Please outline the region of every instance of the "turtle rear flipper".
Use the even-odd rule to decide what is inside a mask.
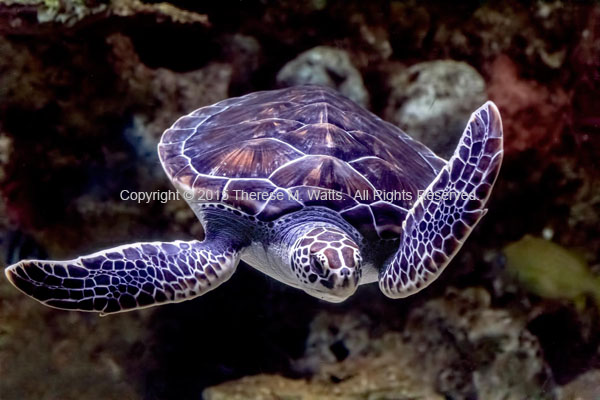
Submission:
[[[223,248],[216,251],[214,242],[184,241],[139,243],[124,245],[68,261],[25,260],[6,268],[6,276],[21,291],[48,306],[63,309],[99,312],[103,315],[172,302],[180,302],[203,294],[215,288],[230,278],[235,270],[239,260],[239,253],[234,248]]]
[[[485,205],[499,171],[503,153],[502,126],[500,115],[495,105],[491,102],[487,102],[472,114],[455,153],[419,198],[407,215],[403,223],[403,232],[399,249],[382,272],[379,279],[379,286],[385,295],[392,298],[406,297],[422,289],[434,281],[457,253],[475,225],[486,212]]]

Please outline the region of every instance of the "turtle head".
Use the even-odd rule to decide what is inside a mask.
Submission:
[[[292,247],[290,260],[292,272],[300,283],[300,287],[308,294],[330,302],[341,302],[354,293],[357,287],[361,274],[361,257],[359,247],[351,237],[339,228],[321,226],[310,229],[298,238]]]

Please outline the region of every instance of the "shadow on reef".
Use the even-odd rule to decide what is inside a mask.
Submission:
[[[341,304],[326,303],[295,289],[274,281],[263,274],[242,263],[232,278],[217,289],[191,301],[156,308],[149,324],[152,334],[151,347],[145,349],[145,356],[153,360],[153,368],[145,372],[143,379],[147,398],[194,398],[206,387],[249,375],[266,374],[280,374],[293,378],[308,376],[312,373],[294,365],[305,354],[309,328],[316,315],[325,310],[343,314],[354,310],[362,313],[372,320],[381,321],[378,332],[400,327],[411,304],[422,302],[425,297],[420,295],[402,304],[384,297],[376,285],[362,286],[352,298]],[[343,361],[349,352],[342,340],[331,344],[330,349],[338,361]]]
[[[528,323],[528,328],[538,339],[544,351],[545,358],[549,365],[558,384],[566,384],[574,379],[583,372],[600,367],[600,358],[596,351],[600,342],[600,319],[597,312],[587,313],[588,321],[582,321],[582,315],[571,309],[558,307],[554,310],[549,310],[533,319]]]
[[[150,326],[153,331],[152,349],[148,349],[156,361],[157,369],[148,372],[144,378],[146,398],[196,398],[203,388],[225,381],[259,373],[278,373],[291,374],[290,359],[300,357],[303,353],[309,324],[317,309],[318,301],[297,290],[291,289],[274,282],[269,278],[245,265],[240,265],[232,278],[217,289],[195,300],[157,308],[151,319]]]
[[[355,353],[352,341],[347,342],[347,334],[352,335],[354,327],[364,329],[361,318],[379,322],[375,325],[368,324],[367,328],[369,333],[379,336],[391,330],[401,330],[409,310],[416,309],[434,294],[444,292],[445,282],[435,283],[427,290],[401,302],[384,297],[376,284],[361,286],[353,297],[341,304],[323,302],[298,290],[279,283],[242,263],[231,279],[215,290],[191,301],[156,308],[149,323],[152,338],[144,350],[144,356],[152,361],[152,368],[143,372],[141,378],[147,398],[195,398],[204,388],[250,375],[275,374],[295,379],[309,378],[315,371],[314,361],[307,363],[298,360],[309,357],[319,360],[322,354],[307,355],[310,327],[319,313],[330,312],[334,315],[348,315],[350,328],[339,328],[335,319],[322,331],[316,330],[317,337],[330,336],[339,338],[326,343],[325,352],[330,355],[321,360],[342,362]],[[332,375],[328,380],[334,384],[340,380]],[[139,371],[129,371],[133,375],[138,375]],[[354,321],[355,315],[363,315]]]
[[[486,215],[449,268],[433,285],[413,297],[397,301],[386,299],[374,284],[360,289],[343,305],[326,304],[241,265],[232,279],[213,292],[192,301],[103,318],[45,308],[22,295],[0,278],[0,397],[8,399],[100,398],[197,399],[206,387],[215,400],[239,392],[291,385],[296,392],[271,396],[293,395],[304,400],[343,391],[351,399],[364,398],[390,385],[410,398],[487,399],[547,398],[552,399],[600,398],[599,314],[591,299],[538,294],[522,281],[506,277],[505,246],[531,234],[581,255],[587,275],[600,277],[600,139],[600,63],[600,8],[596,2],[548,1],[461,2],[375,1],[250,1],[202,2],[179,0],[168,3],[135,0],[15,1],[0,4],[0,255],[7,264],[25,257],[67,258],[132,241],[200,238],[203,230],[184,201],[144,204],[119,200],[120,190],[170,190],[155,153],[160,133],[182,114],[234,95],[306,82],[307,76],[359,99],[378,115],[408,129],[431,147],[445,151],[470,114],[470,101],[494,100],[501,112],[505,131],[505,160]],[[536,278],[563,282],[565,268]],[[403,378],[425,392],[400,386]],[[374,384],[365,388],[358,383],[363,379]],[[458,85],[465,78],[478,85]],[[522,381],[527,371],[533,384]],[[499,380],[508,392],[500,394]]]

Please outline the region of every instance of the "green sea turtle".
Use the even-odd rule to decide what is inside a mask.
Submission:
[[[241,260],[281,282],[328,301],[339,302],[353,295],[358,285],[378,281],[383,294],[394,299],[409,296],[434,281],[454,256],[485,212],[485,205],[500,168],[503,153],[501,116],[491,101],[474,111],[453,156],[447,162],[395,126],[386,122],[331,89],[313,86],[303,86],[259,92],[225,100],[182,117],[164,132],[157,151],[168,177],[189,203],[205,229],[205,240],[128,244],[67,261],[25,260],[6,268],[7,277],[19,290],[49,306],[65,309],[111,313],[190,299],[212,290],[230,278]]]

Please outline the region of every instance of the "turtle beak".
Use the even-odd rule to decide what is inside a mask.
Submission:
[[[344,301],[354,293],[358,286],[359,278],[359,274],[357,273],[360,269],[351,270],[347,268],[343,268],[339,273],[330,273],[327,278],[321,278],[318,282],[319,288],[315,289],[318,294],[315,296],[327,301],[336,303]]]

